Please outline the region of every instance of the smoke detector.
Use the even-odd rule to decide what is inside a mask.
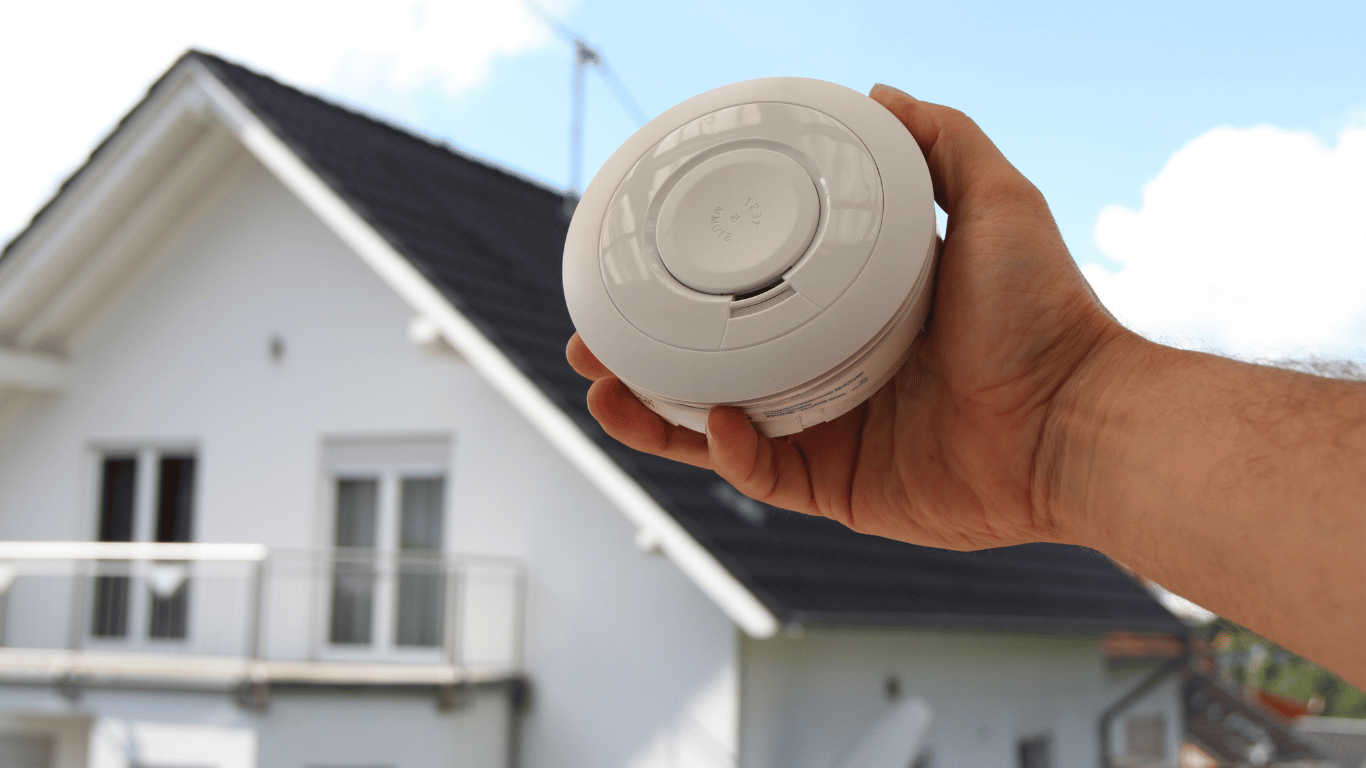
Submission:
[[[565,245],[563,275],[569,312],[586,346],[650,408],[672,423],[702,432],[709,409],[721,403],[741,408],[765,436],[788,435],[846,413],[867,399],[901,367],[927,314],[938,247],[931,182],[922,153],[904,126],[884,107],[856,91],[823,80],[771,78],[736,83],[699,95],[661,114],[628,139],[599,170],[575,210]]]

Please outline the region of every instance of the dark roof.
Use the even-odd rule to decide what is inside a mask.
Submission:
[[[563,347],[574,330],[563,298],[560,263],[567,226],[564,194],[361,113],[329,103],[209,54],[192,51],[185,56],[204,64],[308,165],[401,253],[593,440],[783,621],[828,624],[927,624],[1056,630],[1146,629],[1179,633],[1185,628],[1132,579],[1099,554],[1070,546],[1038,544],[971,553],[937,550],[855,533],[831,521],[770,508],[740,496],[712,473],[631,451],[608,437],[590,416],[584,402],[588,384],[566,364]]]

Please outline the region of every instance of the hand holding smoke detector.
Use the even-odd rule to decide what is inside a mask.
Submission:
[[[851,411],[875,392],[902,366],[928,311],[937,250],[932,187],[924,158],[904,126],[881,105],[845,87],[805,78],[774,78],[737,83],[692,98],[659,116],[626,141],[598,172],[575,211],[565,247],[564,280],[570,314],[586,346],[650,408],[671,423],[702,432],[710,407],[723,404],[740,408],[766,437],[788,435]]]

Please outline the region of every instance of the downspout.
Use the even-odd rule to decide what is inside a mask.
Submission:
[[[526,711],[530,704],[530,682],[524,678],[520,678],[513,681],[509,690],[509,714],[508,737],[506,760],[507,768],[521,768],[522,757],[523,721]]]
[[[1190,661],[1191,655],[1188,643],[1183,641],[1180,655],[1164,663],[1121,698],[1102,711],[1098,723],[1099,746],[1100,756],[1099,765],[1103,768],[1115,768],[1111,756],[1111,725],[1117,716],[1155,688],[1168,677],[1186,667]]]

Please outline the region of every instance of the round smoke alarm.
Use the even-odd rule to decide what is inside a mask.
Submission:
[[[742,82],[704,93],[665,112],[630,137],[599,170],[576,208],[567,237],[563,269],[568,308],[585,345],[650,408],[672,423],[702,432],[709,408],[723,404],[741,408],[765,436],[783,436],[842,415],[866,400],[900,368],[927,314],[938,244],[931,183],[923,155],[905,127],[878,102],[842,86],[810,79],[773,78]]]

